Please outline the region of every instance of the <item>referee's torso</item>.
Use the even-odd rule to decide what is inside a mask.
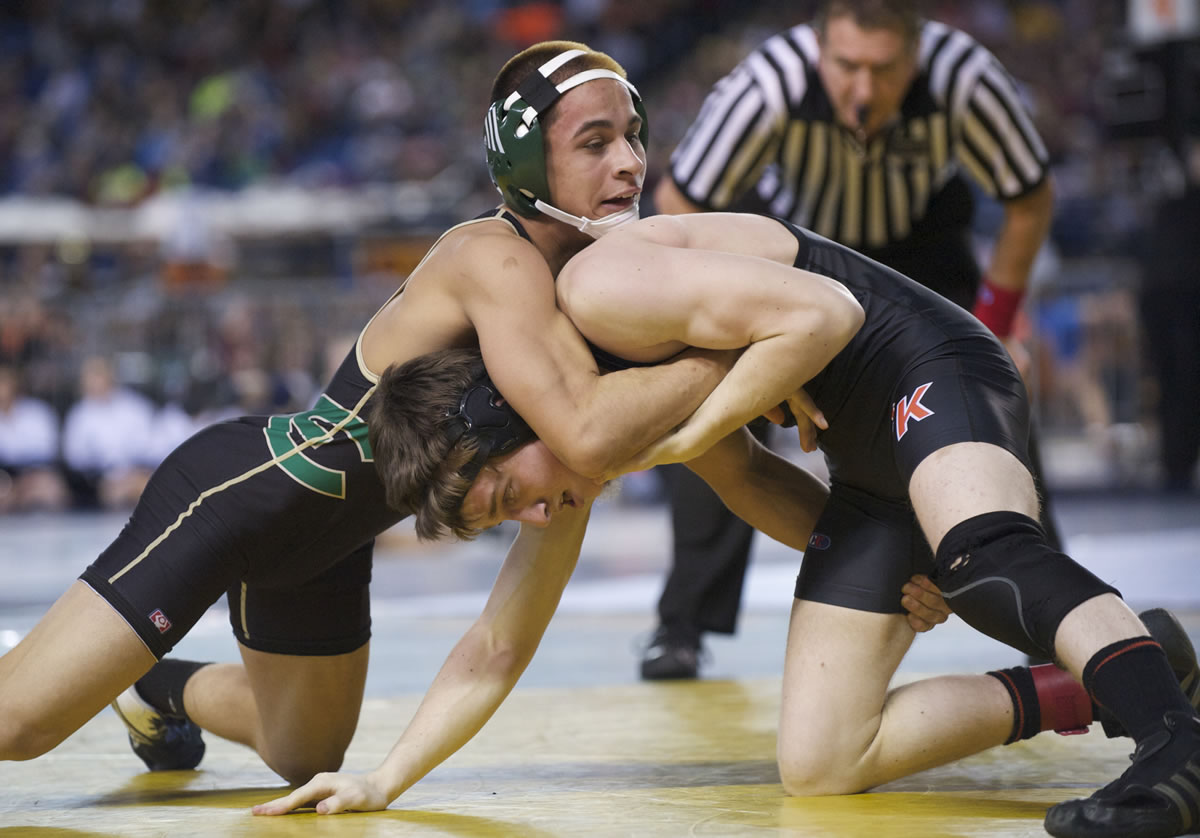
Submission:
[[[933,232],[953,225],[965,230],[970,214],[970,199],[959,176],[963,172],[1000,200],[1016,198],[1034,189],[1046,176],[1047,154],[1009,74],[990,52],[964,32],[928,20],[921,25],[918,72],[901,106],[898,120],[864,145],[836,123],[832,106],[818,75],[818,37],[810,25],[799,25],[771,37],[718,82],[671,159],[671,176],[685,196],[704,209],[728,210],[743,193],[755,188],[766,211],[873,256],[914,240],[919,243]],[[907,264],[896,268],[914,274]]]

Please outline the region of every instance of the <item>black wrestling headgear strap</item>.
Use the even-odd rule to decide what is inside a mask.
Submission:
[[[490,458],[506,453],[535,438],[533,431],[509,405],[493,384],[483,364],[479,362],[473,371],[470,383],[464,391],[456,411],[448,414],[445,434],[451,447],[468,434],[478,442],[477,455],[461,469],[461,473],[472,481]]]

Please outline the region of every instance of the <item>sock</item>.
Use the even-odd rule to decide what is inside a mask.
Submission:
[[[1006,745],[1031,737],[1042,730],[1040,709],[1030,669],[1026,667],[1016,667],[1008,669],[986,672],[1004,685],[1013,703],[1013,723],[1011,733],[1004,743]]]
[[[1111,712],[1135,741],[1139,742],[1162,725],[1164,713],[1175,710],[1195,713],[1184,694],[1160,644],[1147,635],[1116,642],[1101,649],[1088,662],[1084,669],[1083,680],[1089,694],[1097,704]]]
[[[186,683],[196,671],[210,662],[197,662],[174,659],[162,659],[149,670],[135,685],[135,689],[139,696],[162,714],[184,719],[188,718],[184,708],[183,695]]]
[[[986,673],[1002,682],[1013,701],[1013,726],[1011,734],[1004,745],[1032,737],[1044,730],[1054,730],[1063,734],[1084,733],[1093,720],[1092,702],[1083,687],[1068,673],[1053,664],[1045,664],[1032,667],[1017,667]]]

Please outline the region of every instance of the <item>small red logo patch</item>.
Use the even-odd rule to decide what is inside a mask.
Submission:
[[[918,422],[934,414],[934,411],[926,407],[921,403],[921,399],[929,389],[932,382],[928,382],[918,387],[910,397],[902,397],[893,408],[896,437],[898,441],[907,433],[909,419]]]
[[[165,633],[171,628],[172,623],[160,609],[157,609],[148,616],[160,633]]]

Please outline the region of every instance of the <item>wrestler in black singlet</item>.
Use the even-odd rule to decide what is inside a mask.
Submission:
[[[312,410],[294,415],[244,417],[211,425],[181,444],[156,470],[121,534],[80,577],[120,612],[157,658],[166,654],[224,592],[227,596],[233,630],[241,643],[264,652],[303,655],[345,654],[362,646],[370,637],[369,587],[374,538],[408,514],[389,507],[375,470],[365,418],[378,379],[360,361],[361,336]],[[523,237],[525,233],[511,213],[490,211],[478,217],[508,219]]]
[[[795,265],[841,282],[863,306],[866,321],[850,342],[805,388],[830,423],[817,437],[830,469],[831,495],[807,548],[795,591],[798,598],[884,613],[901,613],[899,590],[914,573],[930,573],[933,554],[917,523],[906,488],[917,465],[932,452],[957,442],[988,442],[1008,450],[1028,467],[1027,449],[1029,410],[1024,384],[1004,347],[979,321],[953,303],[891,269],[841,245],[783,221],[800,243]]]
[[[829,429],[818,433],[818,443],[830,468],[831,494],[806,551],[795,593],[798,598],[884,613],[901,613],[899,589],[915,573],[930,573],[933,554],[918,524],[906,490],[914,469],[929,453],[956,442],[976,441],[994,443],[1016,455],[1027,467],[1028,407],[1024,385],[1003,346],[976,318],[939,294],[845,246],[782,221],[799,241],[794,266],[837,280],[853,294],[865,311],[865,322],[849,343],[805,388],[829,421]],[[639,365],[592,346],[592,352],[602,369],[613,370]]]

